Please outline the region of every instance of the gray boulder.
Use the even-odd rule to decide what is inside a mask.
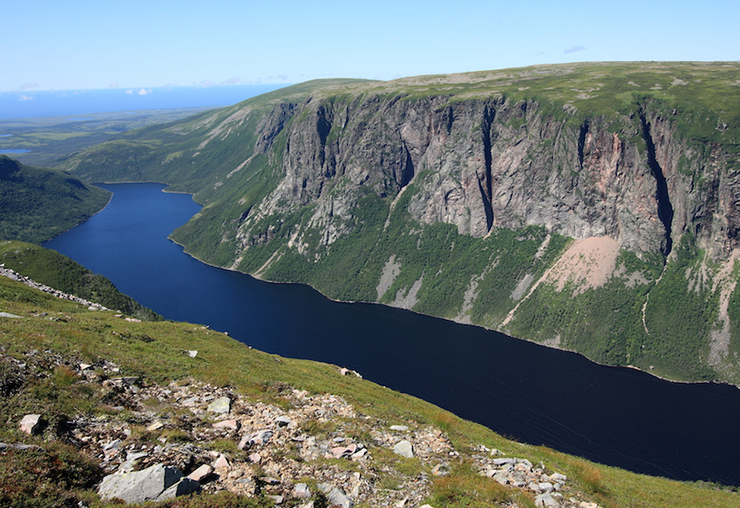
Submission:
[[[114,474],[106,476],[99,487],[98,492],[102,500],[120,499],[127,503],[141,503],[151,500],[163,500],[200,491],[200,484],[196,481],[184,477],[178,468],[157,464],[141,471]]]
[[[24,416],[19,425],[21,431],[27,434],[31,435],[38,434],[41,430],[43,423],[40,414],[29,414]]]
[[[318,489],[325,494],[327,500],[333,508],[334,507],[338,506],[341,508],[351,508],[354,506],[351,500],[339,489],[330,484],[325,483],[317,485]]]
[[[413,457],[413,447],[411,443],[406,440],[402,440],[395,445],[393,449],[394,453],[395,453],[404,457],[411,458]]]
[[[228,397],[222,397],[215,400],[208,405],[207,411],[220,414],[226,414],[230,413],[231,409],[231,399]]]

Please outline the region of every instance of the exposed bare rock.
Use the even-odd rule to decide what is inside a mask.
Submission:
[[[99,494],[103,500],[120,499],[127,503],[140,503],[151,500],[163,500],[196,492],[200,489],[198,482],[184,477],[177,468],[166,466],[159,464],[141,471],[115,474],[105,477],[99,488]]]
[[[31,435],[36,434],[41,431],[42,423],[41,414],[29,414],[24,416],[19,425],[21,431],[25,433]]]

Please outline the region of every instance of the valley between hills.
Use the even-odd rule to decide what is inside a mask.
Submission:
[[[186,251],[208,263],[275,281],[307,283],[335,300],[378,302],[506,332],[510,335],[577,352],[603,364],[632,366],[672,380],[740,382],[739,344],[740,294],[737,290],[738,172],[740,93],[737,63],[571,63],[455,75],[413,77],[387,82],[336,80],[309,82],[275,91],[230,107],[126,133],[70,156],[58,166],[90,181],[157,181],[169,184],[171,190],[192,193],[205,208],[172,236]]]

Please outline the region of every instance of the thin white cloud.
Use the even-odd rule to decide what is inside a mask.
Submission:
[[[39,86],[37,83],[25,83],[20,86],[20,90],[25,90],[35,88]]]
[[[134,91],[133,89],[130,89],[128,90],[124,93],[131,95],[135,92]]]
[[[241,84],[241,78],[239,77],[234,77],[221,83],[223,85],[234,85]]]
[[[108,87],[109,88],[118,88],[119,86],[120,85],[116,82],[111,83]]]
[[[209,80],[204,80],[200,82],[199,86],[204,87],[209,87],[214,85],[214,83]]]
[[[580,46],[574,46],[570,48],[564,50],[564,53],[569,54],[567,53],[571,53],[583,51],[587,48],[586,47],[582,45],[578,45]]]
[[[146,95],[153,93],[152,92],[152,90],[150,88],[149,90],[141,88],[137,93],[141,96]]]
[[[29,101],[34,99],[34,97],[33,96],[25,95],[21,95],[18,100],[21,101]]]

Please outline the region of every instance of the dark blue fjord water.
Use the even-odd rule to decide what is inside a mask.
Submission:
[[[669,383],[633,369],[599,366],[576,354],[554,350],[486,330],[374,304],[333,303],[309,287],[296,284],[271,284],[245,275],[208,266],[183,253],[167,236],[201,208],[188,195],[166,194],[158,184],[103,185],[115,193],[108,207],[85,223],[44,244],[107,276],[120,290],[169,319],[206,324],[256,348],[285,356],[323,361],[357,370],[367,379],[429,401],[508,436],[633,471],[683,480],[708,480],[740,486],[740,390],[729,385]]]

